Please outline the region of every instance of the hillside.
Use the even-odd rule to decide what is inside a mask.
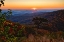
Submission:
[[[33,18],[35,18],[37,16],[39,18],[39,17],[44,17],[44,18],[47,18],[48,22],[44,22],[43,24],[40,25],[36,25],[39,26],[39,28],[38,27],[37,28],[35,24],[31,24],[31,25],[29,25],[29,21],[26,21],[23,23],[28,22],[28,25],[25,24],[23,25],[22,23],[20,24],[20,23],[16,23],[17,21],[15,20],[14,22],[11,21],[10,20],[6,20],[5,17],[3,16],[3,18],[2,17],[0,17],[0,21],[2,21],[0,22],[0,42],[59,42],[59,40],[60,40],[60,42],[64,42],[64,10],[54,11],[54,12],[47,12],[47,13],[44,13],[44,14],[42,13],[41,14],[39,13],[39,14],[37,14],[35,13],[35,15],[33,13],[32,16],[31,15],[26,15],[26,16],[24,15],[25,17],[24,18],[21,18],[21,16],[16,17],[16,16],[14,18],[12,17],[10,19],[14,20],[14,19],[18,19],[19,21],[23,19],[23,20],[26,19],[32,21]],[[38,23],[40,20],[38,20]],[[31,18],[30,20],[29,18]],[[34,17],[31,17],[34,16]],[[43,14],[43,15],[42,15]],[[29,16],[29,17],[28,16]],[[13,19],[12,18],[13,18]],[[28,18],[28,19],[27,19]],[[4,20],[3,20],[4,19]],[[20,20],[19,19],[20,19]],[[16,21],[16,22],[15,21]],[[60,38],[60,39],[59,39]]]
[[[52,31],[56,31],[61,30],[59,31],[64,31],[64,10],[57,10],[59,11],[50,12],[43,14],[45,15],[40,14],[37,16],[45,18],[48,20],[48,29],[47,28],[43,28],[46,29]]]
[[[56,17],[59,17],[57,16],[62,17],[64,16],[64,14],[63,16],[64,10],[57,10],[59,11],[47,12],[40,12],[28,14],[27,12],[27,14],[15,16],[10,16],[12,17],[8,19],[14,22],[18,22],[22,24],[27,24],[25,23],[29,24],[27,23],[32,23],[32,19],[35,17],[43,17],[48,19],[49,20],[53,20],[55,16]],[[62,16],[59,16],[60,13]]]
[[[18,16],[12,16],[9,20],[13,21],[14,22],[18,22],[22,24],[32,24],[33,21],[32,20],[33,18],[38,17],[42,17],[47,19],[48,21],[48,26],[49,24],[48,28],[52,28],[53,31],[56,30],[54,31],[61,30],[63,31],[64,29],[63,30],[64,26],[64,10],[57,10],[59,11],[47,12],[43,12],[45,13],[41,12],[29,14],[26,14]],[[45,29],[45,28],[44,27],[44,29]]]
[[[53,12],[53,14],[51,15],[47,15],[50,16],[46,18],[49,18],[47,19],[52,21],[48,22],[52,24],[51,26],[53,26],[51,28],[64,31],[64,10],[60,10],[58,11]],[[51,14],[51,13],[50,12],[50,14]]]

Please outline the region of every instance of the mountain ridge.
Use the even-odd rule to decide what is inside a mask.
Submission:
[[[57,10],[59,11],[47,12],[43,12],[35,13],[27,14],[29,13],[17,16],[10,16],[12,17],[8,19],[14,22],[18,22],[22,24],[25,23],[31,23],[33,18],[38,17],[40,17],[47,18],[49,21],[54,19],[54,16],[56,16],[60,13],[62,12],[63,15],[64,10]]]

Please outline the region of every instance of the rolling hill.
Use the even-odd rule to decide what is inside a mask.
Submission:
[[[14,22],[18,22],[22,24],[25,23],[26,24],[27,23],[31,23],[33,18],[36,17],[41,17],[46,18],[50,21],[53,20],[58,17],[58,19],[62,17],[64,18],[64,10],[57,10],[59,11],[47,12],[43,12],[31,13],[32,14],[27,13],[22,15],[14,16],[10,16],[12,17],[8,19],[8,18],[6,19],[13,21]]]

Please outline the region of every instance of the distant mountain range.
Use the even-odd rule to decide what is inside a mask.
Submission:
[[[57,11],[55,10],[12,10],[12,15],[17,16],[25,14],[28,14],[40,12],[48,12]],[[7,12],[7,10],[3,10],[3,12]]]
[[[43,18],[47,18],[49,21],[54,20],[55,16],[58,17],[58,14],[60,14],[63,15],[61,17],[64,16],[64,10],[58,10],[58,11],[49,11],[49,12],[43,12],[41,11],[39,12],[37,11],[37,12],[34,12],[32,13],[32,11],[29,11],[27,12],[27,10],[26,10],[26,13],[24,13],[25,11],[23,13],[21,13],[21,11],[18,12],[13,11],[14,14],[17,13],[16,17],[15,15],[12,15],[10,18],[7,18],[7,20],[10,20],[14,22],[18,22],[22,24],[28,24],[28,23],[32,23],[32,20],[34,17],[43,17]],[[30,13],[29,13],[30,12]],[[22,14],[22,15],[21,15]]]

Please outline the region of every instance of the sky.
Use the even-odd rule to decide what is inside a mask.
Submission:
[[[64,9],[64,0],[6,0],[4,1],[5,5],[5,6],[0,7],[3,9],[36,9],[34,8],[39,9]]]

